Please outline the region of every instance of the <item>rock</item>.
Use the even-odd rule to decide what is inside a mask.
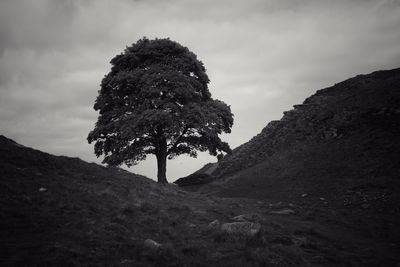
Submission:
[[[260,217],[259,215],[254,213],[255,214],[244,214],[233,217],[233,220],[240,222],[253,221],[255,221],[259,219]]]
[[[146,239],[144,242],[144,247],[145,247],[152,251],[156,251],[156,250],[160,249],[161,245],[162,244],[160,244],[155,241],[151,239]]]
[[[295,212],[294,210],[290,209],[281,209],[283,210],[273,211],[269,212],[272,214],[285,215],[294,214]]]
[[[125,266],[132,266],[136,263],[135,262],[134,260],[127,259],[123,259],[122,261],[121,259],[120,265]]]
[[[336,128],[330,127],[332,128],[326,129],[323,133],[323,138],[327,140],[332,139],[338,136],[338,130]]]
[[[326,199],[324,197],[320,197],[320,200],[323,201]]]
[[[250,237],[254,236],[259,233],[261,229],[261,225],[259,223],[245,222],[234,222],[232,223],[226,223],[222,224],[221,229],[222,232],[231,235],[237,235],[241,236]]]
[[[302,194],[301,197],[303,197],[303,198],[308,196],[308,194],[306,193]]]
[[[275,203],[271,203],[270,202],[269,207],[278,207],[283,205],[284,204],[280,201],[280,202]]]
[[[239,215],[234,217],[233,219],[236,221],[242,222],[247,221],[246,215],[242,214],[244,215]]]
[[[42,187],[40,187],[39,190],[39,192],[45,192],[48,190],[46,188]]]
[[[213,221],[208,225],[208,228],[213,229],[218,228],[220,225],[220,223],[218,219],[217,219]]]
[[[366,209],[371,205],[367,204],[363,204],[360,206],[364,209]]]

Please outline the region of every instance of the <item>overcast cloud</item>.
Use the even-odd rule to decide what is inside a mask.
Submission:
[[[204,63],[211,81],[209,87],[213,97],[230,104],[236,120],[231,135],[222,136],[233,148],[245,142],[258,133],[269,121],[281,118],[284,111],[299,103],[319,89],[327,87],[357,74],[400,67],[400,1],[392,0],[325,1],[321,0],[308,1],[254,0],[190,1],[186,0],[160,1],[153,0],[127,1],[1,0],[0,5],[0,133],[21,143],[53,154],[79,157],[87,161],[101,162],[94,155],[92,145],[87,144],[86,138],[97,118],[97,113],[92,109],[102,77],[110,70],[110,59],[143,36],[151,38],[169,37],[187,47]],[[167,163],[167,175],[170,181],[188,174],[215,159],[202,153],[197,160],[182,156]],[[149,159],[130,170],[155,179],[156,167],[154,159]]]

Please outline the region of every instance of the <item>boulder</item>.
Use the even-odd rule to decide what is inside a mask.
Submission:
[[[258,223],[246,222],[234,222],[232,223],[226,223],[222,224],[221,229],[222,232],[229,235],[235,235],[248,237],[252,237],[256,235],[260,232],[262,226]]]
[[[219,227],[220,225],[220,223],[218,219],[217,219],[213,221],[208,225],[209,230],[210,229],[215,229]]]
[[[244,214],[233,217],[233,220],[239,222],[244,222],[248,221],[252,222],[256,221],[260,219],[260,216],[257,214],[249,213],[251,214]]]
[[[240,222],[244,222],[247,221],[246,215],[244,213],[243,215],[239,215],[234,217],[233,219],[236,221]]]

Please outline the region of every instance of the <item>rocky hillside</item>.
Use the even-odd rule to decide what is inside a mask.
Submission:
[[[400,146],[400,69],[386,71],[379,71],[366,75],[360,75],[337,84],[331,87],[317,91],[314,95],[308,98],[301,104],[286,112],[281,120],[271,122],[256,136],[246,143],[233,150],[232,154],[227,156],[220,162],[213,166],[209,165],[207,170],[212,170],[205,173],[204,169],[186,178],[178,180],[176,184],[192,186],[217,180],[217,184],[230,180],[241,172],[257,166],[256,174],[252,173],[253,180],[269,180],[273,174],[273,179],[279,181],[281,177],[286,177],[290,174],[298,178],[290,187],[297,186],[297,183],[312,184],[319,183],[328,185],[330,176],[346,176],[339,183],[349,186],[358,186],[366,177],[377,180],[381,177],[398,177],[400,166],[399,158]],[[313,176],[319,176],[320,180],[309,181]],[[249,186],[247,179],[243,183]],[[270,165],[264,168],[259,165]],[[222,191],[228,190],[227,185]],[[252,194],[251,187],[248,192]]]
[[[316,94],[306,99],[301,105],[295,105],[293,110],[285,112],[282,120],[270,122],[256,137],[234,150],[233,154],[221,162],[214,174],[218,177],[225,176],[255,165],[266,160],[274,154],[286,150],[291,149],[299,143],[324,143],[347,138],[353,135],[367,132],[371,135],[386,134],[396,146],[395,141],[399,141],[400,123],[400,69],[386,71],[380,71],[367,75],[360,75],[325,89],[319,90]]]

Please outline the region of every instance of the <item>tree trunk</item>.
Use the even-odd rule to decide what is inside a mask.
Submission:
[[[157,158],[158,173],[157,174],[158,183],[168,183],[166,176],[166,172],[167,152],[167,144],[165,139],[160,142],[156,156]]]

